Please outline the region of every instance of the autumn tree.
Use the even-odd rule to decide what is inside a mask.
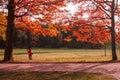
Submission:
[[[96,5],[96,8],[97,6],[99,10],[103,12],[104,12],[104,17],[105,15],[104,19],[109,19],[106,21],[110,23],[106,25],[108,26],[106,27],[110,28],[111,38],[111,42],[112,46],[111,44],[112,48],[112,60],[117,60],[116,50],[115,39],[115,28],[116,24],[115,17],[118,17],[117,13],[118,15],[119,11],[118,13],[119,10],[119,7],[118,0],[91,0],[94,5]]]
[[[105,17],[101,15],[104,13],[100,12],[99,12],[98,8],[91,2],[89,0],[83,1],[85,0],[78,0],[73,2],[71,2],[73,3],[71,4],[78,5],[77,8],[76,12],[73,14],[67,14],[67,16],[62,15],[64,16],[64,17],[62,21],[65,25],[61,26],[62,31],[66,33],[70,33],[69,34],[64,40],[68,42],[71,41],[73,36],[75,37],[77,41],[88,42],[90,42],[96,44],[104,44],[110,41],[110,37],[109,33],[110,35],[109,31],[111,31],[107,28],[106,27],[107,22],[105,25],[104,21],[108,20],[107,19],[103,20],[97,18],[96,16],[102,16],[99,18],[103,18]]]
[[[100,43],[104,44],[110,41],[111,41],[112,51],[112,60],[117,60],[116,50],[115,43],[115,28],[116,24],[115,17],[117,17],[118,19],[119,15],[118,17],[120,7],[118,3],[118,0],[76,0],[78,1],[73,1],[73,3],[78,4],[78,11],[72,16],[71,16],[69,20],[70,20],[72,26],[76,25],[76,29],[74,28],[73,27],[74,31],[73,34],[77,39],[79,41],[88,41],[92,42],[96,44],[96,43]],[[68,36],[66,40],[70,41],[70,37],[69,38]],[[111,33],[111,37],[110,35]]]
[[[20,17],[22,18],[24,16],[35,17],[36,15],[39,16],[39,21],[42,22],[46,22],[47,24],[47,20],[48,22],[51,18],[50,19],[50,14],[48,13],[52,13],[51,14],[55,11],[57,11],[58,7],[63,5],[63,0],[29,0],[31,1],[27,0],[2,0],[0,3],[1,7],[3,7],[6,11],[7,9],[7,23],[6,38],[6,46],[4,56],[4,61],[12,61],[13,59],[12,51],[13,45],[13,38],[14,28],[17,23],[15,22],[17,22],[16,18],[20,18]]]

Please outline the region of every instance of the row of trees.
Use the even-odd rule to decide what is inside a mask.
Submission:
[[[70,42],[68,42],[63,39],[67,36],[67,32],[66,34],[62,32],[61,33],[62,36],[63,34],[62,38],[59,38],[59,36],[52,37],[48,36],[44,36],[36,34],[30,33],[31,40],[29,40],[31,44],[31,47],[34,48],[36,47],[37,48],[39,47],[44,48],[42,47],[47,48],[72,48],[85,49],[83,48],[89,49],[93,49],[97,48],[97,49],[105,47],[103,45],[99,44],[95,44],[88,42],[80,42],[76,41],[76,40],[75,36]],[[29,37],[28,36],[28,32],[24,31],[25,30],[15,29],[14,32],[14,45],[13,43],[14,48],[28,48],[29,46],[28,41]],[[1,45],[0,43],[0,48],[5,48],[5,42],[2,38],[0,41]]]
[[[96,44],[101,44],[103,45],[110,41],[111,41],[112,45],[112,60],[117,60],[116,50],[115,43],[115,34],[117,34],[117,40],[119,43],[119,16],[120,6],[118,2],[118,0],[78,0],[74,1],[68,0],[29,0],[31,1],[25,0],[2,0],[0,3],[1,8],[5,11],[7,10],[7,21],[6,40],[6,44],[4,56],[4,61],[8,61],[13,60],[12,54],[13,40],[14,27],[27,31],[29,37],[29,32],[33,32],[32,33],[41,35],[46,36],[50,36],[54,37],[55,36],[59,36],[60,39],[62,37],[61,32],[67,33],[67,35],[64,39],[65,41],[70,42],[74,37],[76,40],[77,41],[86,42]],[[62,10],[61,7],[66,6],[66,5],[71,2],[77,5],[78,5],[77,8],[78,11],[76,13],[72,14],[63,8]],[[39,24],[46,24],[49,26],[47,27],[43,27]],[[115,33],[115,30],[117,30],[117,33]],[[117,27],[116,29],[114,28]]]

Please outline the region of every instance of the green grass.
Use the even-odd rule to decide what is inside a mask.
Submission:
[[[105,53],[104,49],[33,49],[33,60],[29,60],[28,57],[27,53],[27,49],[14,49],[13,52],[14,62],[98,62],[111,61],[112,57],[111,56],[111,51],[112,50],[108,49],[107,48],[106,55],[105,57]],[[3,58],[3,55],[4,51],[2,50],[0,50],[0,60],[4,59]],[[117,51],[118,55],[118,59],[120,60],[120,55],[119,51]]]
[[[98,74],[97,72],[97,74],[93,73],[87,73],[73,72],[26,72],[23,71],[19,72],[0,72],[0,80],[114,80],[116,79],[111,76],[106,75],[102,74]]]

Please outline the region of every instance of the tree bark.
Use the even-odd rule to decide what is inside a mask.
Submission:
[[[33,48],[31,46],[31,36],[30,31],[27,32],[28,38],[27,37],[28,45],[28,49],[29,49]]]
[[[115,37],[115,18],[114,20],[115,16],[114,18],[115,9],[114,11],[115,7],[114,9],[115,5],[115,1],[113,0],[112,0],[111,11],[111,40],[112,54],[112,60],[117,60],[116,50]]]
[[[7,8],[8,8],[8,12],[7,23],[6,38],[6,45],[4,55],[4,61],[13,61],[13,56],[12,51],[13,53],[12,49],[13,51],[12,47],[13,49],[13,39],[14,25],[14,8],[15,10],[14,4],[14,0],[9,0]]]

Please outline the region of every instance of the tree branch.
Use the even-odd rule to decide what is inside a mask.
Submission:
[[[23,0],[19,0],[19,1],[14,4],[19,4],[23,2]]]
[[[110,10],[105,9],[103,5],[97,2],[96,0],[91,0],[93,2],[93,4],[95,4],[101,11],[104,12],[108,17],[111,18],[111,16],[106,11],[109,11],[110,12]],[[97,3],[97,4],[96,3]],[[98,5],[97,5],[98,4]]]

